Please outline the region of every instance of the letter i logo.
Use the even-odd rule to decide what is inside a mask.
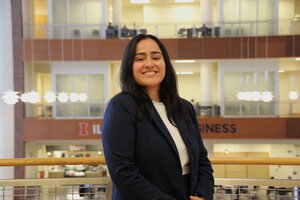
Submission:
[[[79,126],[80,126],[80,130],[79,135],[82,136],[87,136],[88,135],[88,131],[87,130],[88,124],[86,123],[80,123]]]

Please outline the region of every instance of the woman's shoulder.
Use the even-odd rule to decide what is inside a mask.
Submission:
[[[114,105],[116,104],[130,106],[135,106],[136,104],[134,98],[131,94],[125,92],[121,92],[110,99],[109,104],[114,104]]]
[[[181,101],[184,106],[188,108],[193,108],[193,107],[190,101],[187,100],[183,98],[180,98]]]

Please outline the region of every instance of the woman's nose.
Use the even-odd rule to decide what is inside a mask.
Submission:
[[[148,67],[152,67],[154,64],[152,59],[146,59],[145,66]]]

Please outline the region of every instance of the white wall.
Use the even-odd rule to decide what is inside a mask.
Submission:
[[[200,77],[199,73],[195,73],[197,74],[187,75],[177,75],[178,83],[178,87],[179,95],[183,98],[189,101],[194,98],[195,102],[200,102]]]
[[[300,157],[300,147],[299,143],[295,144],[275,144],[271,145],[270,157],[274,157],[291,158]],[[270,166],[270,175],[277,179],[281,179],[279,178],[285,179],[289,176],[290,176],[294,179],[299,179],[300,177],[300,167],[298,166],[287,166],[273,165],[275,166]]]
[[[129,28],[133,28],[133,23],[139,24],[143,24],[144,17],[143,8],[142,6],[136,6],[134,7],[124,7],[122,13],[122,23],[124,24]]]
[[[2,0],[0,8],[0,98],[3,94],[4,91],[12,90],[14,89],[13,80],[13,59],[12,36],[11,11],[11,0]],[[0,158],[14,158],[14,136],[15,132],[14,125],[14,106],[5,104],[1,97],[0,100]],[[14,176],[14,167],[0,167],[0,179],[12,179]]]
[[[192,28],[194,24],[196,27],[200,27],[200,20],[201,22],[199,11],[200,13],[200,8],[199,4],[161,4],[155,5],[145,5],[143,10],[144,14],[144,23],[146,24],[144,28],[147,28],[148,32],[157,35],[162,38],[170,37],[174,37],[176,34],[175,28],[179,28]],[[157,28],[155,25],[158,25],[158,30]]]

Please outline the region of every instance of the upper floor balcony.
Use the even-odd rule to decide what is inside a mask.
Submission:
[[[45,23],[23,24],[23,38],[46,39],[91,39],[130,38],[140,33],[152,34],[160,38],[188,38],[211,37],[242,37],[265,36],[290,35],[296,35],[300,34],[300,20],[298,17],[286,19],[251,21],[252,20],[243,21],[235,21],[217,22],[211,23],[214,25],[205,25],[198,22],[180,23],[133,23],[123,24],[122,26],[114,25],[86,23],[87,24],[73,23],[61,23],[53,24]]]

